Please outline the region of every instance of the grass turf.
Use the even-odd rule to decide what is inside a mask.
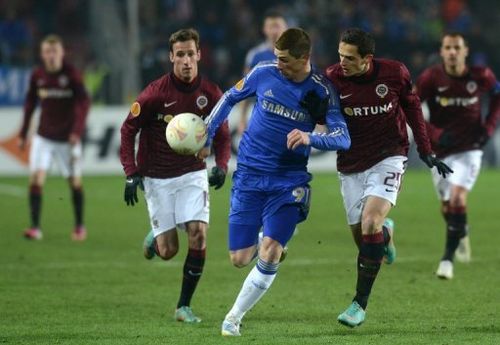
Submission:
[[[122,199],[123,177],[84,177],[86,200],[86,222],[90,237],[83,244],[70,241],[73,220],[69,191],[64,180],[54,177],[49,179],[44,190],[42,221],[44,241],[32,242],[23,239],[20,234],[28,222],[26,178],[2,178],[0,188],[0,344],[331,344],[500,344],[500,256],[497,245],[500,241],[497,198],[500,170],[484,170],[469,198],[469,218],[473,256],[472,264],[455,264],[455,278],[451,281],[440,281],[433,275],[443,250],[445,236],[443,223],[429,174],[424,171],[410,171],[406,175],[398,206],[390,212],[396,223],[397,262],[391,266],[384,265],[372,293],[365,324],[355,329],[348,329],[336,322],[336,316],[348,306],[354,293],[356,251],[346,224],[337,179],[334,174],[317,174],[313,181],[313,196],[310,216],[290,243],[290,251],[272,287],[263,299],[245,318],[241,338],[229,339],[220,337],[220,326],[224,316],[231,306],[250,267],[239,270],[229,264],[226,241],[229,183],[221,190],[211,192],[211,222],[205,271],[192,303],[193,309],[204,319],[200,325],[185,325],[173,321],[173,312],[179,294],[183,263],[186,251],[186,236],[181,234],[181,250],[173,260],[164,263],[157,259],[150,262],[142,258],[142,240],[149,227],[144,199],[135,208],[126,207]]]

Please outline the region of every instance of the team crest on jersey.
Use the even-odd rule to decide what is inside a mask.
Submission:
[[[69,81],[68,77],[65,75],[61,75],[58,79],[58,83],[60,87],[66,87],[68,85]]]
[[[383,98],[387,95],[389,90],[387,86],[388,85],[381,83],[383,84],[378,84],[375,89],[376,94],[381,98]]]
[[[238,81],[234,87],[236,90],[241,91],[243,89],[244,83],[244,79],[240,79],[242,80]]]
[[[466,84],[466,88],[468,92],[472,94],[473,93],[477,90],[478,86],[476,82],[474,81],[470,81]]]
[[[174,116],[170,114],[164,115],[159,114],[161,115],[164,122],[168,124],[173,118]]]
[[[208,102],[208,100],[206,96],[202,95],[196,99],[196,103],[198,107],[200,110],[207,106]]]
[[[139,116],[141,111],[141,107],[139,102],[135,102],[131,105],[130,112],[134,117],[135,117]]]

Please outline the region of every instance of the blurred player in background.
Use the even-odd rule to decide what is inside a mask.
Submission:
[[[29,202],[30,206],[31,227],[24,232],[24,236],[29,239],[42,239],[43,234],[40,228],[40,219],[42,200],[42,191],[47,172],[51,165],[52,159],[57,161],[63,176],[68,179],[71,190],[75,217],[75,226],[71,238],[78,241],[85,240],[87,234],[83,222],[84,197],[81,176],[81,137],[84,131],[86,118],[90,105],[90,100],[83,84],[81,75],[75,68],[64,59],[64,50],[63,43],[60,37],[55,35],[47,35],[41,43],[41,55],[42,65],[34,70],[31,76],[27,95],[24,106],[24,117],[19,136],[19,148],[24,150],[27,143],[27,137],[32,117],[38,103],[41,108],[41,115],[37,132],[32,139],[30,154]]]
[[[339,111],[337,94],[332,93],[331,86],[324,77],[312,70],[310,62],[311,41],[308,34],[301,29],[291,28],[284,32],[274,45],[277,60],[259,64],[231,89],[226,92],[209,117],[209,141],[229,114],[233,106],[244,99],[255,96],[257,100],[247,129],[244,133],[239,146],[236,171],[233,175],[229,221],[229,246],[231,262],[238,267],[245,267],[258,255],[258,261],[248,275],[234,304],[222,323],[222,336],[240,336],[239,326],[245,313],[253,307],[270,287],[276,276],[283,249],[292,235],[296,224],[305,220],[309,211],[311,175],[307,171],[307,162],[312,147],[322,150],[343,150],[349,147],[350,141],[345,122]],[[316,123],[326,123],[330,131],[321,134],[312,132]],[[263,226],[263,239],[259,246],[258,233]],[[209,150],[205,149],[200,152],[201,157],[207,157]]]
[[[283,32],[287,29],[287,24],[286,20],[282,14],[274,10],[267,10],[264,15],[262,27],[262,31],[265,37],[265,41],[261,43],[249,50],[246,56],[243,73],[245,75],[260,62],[273,60],[277,59],[274,53],[274,45]],[[241,135],[246,128],[248,120],[248,113],[249,109],[254,102],[250,99],[241,100],[241,111],[240,120],[238,128],[238,133]]]
[[[441,210],[447,229],[445,251],[436,273],[439,278],[448,279],[453,278],[453,261],[455,252],[458,261],[470,262],[470,249],[467,219],[467,195],[474,185],[480,171],[483,147],[495,131],[497,120],[500,115],[500,84],[491,70],[486,67],[470,67],[465,63],[468,52],[467,42],[461,34],[451,33],[443,36],[440,53],[444,63],[427,68],[419,77],[417,83],[418,93],[422,101],[426,101],[430,112],[430,118],[427,125],[433,149],[439,157],[455,171],[449,179],[444,179],[433,171],[433,182],[441,202]],[[481,114],[481,96],[490,94],[489,113],[483,121]]]
[[[358,326],[365,321],[365,312],[372,287],[379,271],[382,260],[385,255],[387,263],[393,263],[396,254],[393,239],[393,221],[386,217],[396,201],[406,166],[409,145],[406,127],[407,121],[412,129],[421,159],[431,168],[436,167],[439,174],[445,176],[451,170],[433,155],[426,131],[419,99],[412,89],[409,72],[402,63],[392,60],[374,58],[375,42],[370,34],[359,29],[347,29],[341,34],[339,46],[340,62],[327,68],[326,74],[340,93],[340,105],[348,126],[352,142],[350,150],[338,152],[337,164],[346,214],[355,242],[358,247],[356,294],[351,305],[337,317],[339,322],[350,327]]]
[[[184,229],[188,236],[188,253],[184,263],[181,293],[174,316],[176,320],[191,323],[197,323],[201,321],[190,308],[190,302],[202,273],[205,261],[207,228],[209,219],[208,183],[218,189],[224,184],[230,152],[230,140],[227,122],[223,123],[215,137],[214,144],[216,163],[207,182],[206,163],[192,155],[179,155],[172,150],[166,141],[165,132],[168,122],[177,114],[188,112],[196,114],[203,118],[207,116],[222,95],[219,86],[198,75],[198,65],[201,55],[199,47],[199,33],[193,29],[182,29],[172,34],[169,39],[170,59],[173,65],[173,71],[148,85],[133,104],[128,115],[121,128],[121,141],[120,158],[127,178],[124,197],[127,204],[133,205],[138,202],[137,193],[138,186],[144,189],[152,229],[144,241],[144,254],[147,259],[151,259],[156,255],[167,261],[177,254],[179,246],[177,227]],[[134,146],[136,135],[140,130],[137,164]]]

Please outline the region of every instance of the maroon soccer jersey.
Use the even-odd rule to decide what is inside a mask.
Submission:
[[[326,75],[339,92],[341,110],[346,120],[351,138],[351,148],[346,151],[338,151],[337,167],[340,172],[351,173],[364,171],[387,157],[398,155],[407,155],[409,146],[406,123],[412,128],[419,153],[424,154],[431,153],[430,143],[426,133],[425,125],[419,99],[413,91],[408,70],[402,63],[393,60],[379,59],[374,59],[370,70],[364,75],[357,77],[345,77],[339,63],[327,68]]]
[[[53,73],[49,73],[42,67],[35,69],[31,76],[29,87],[24,107],[24,117],[20,135],[22,138],[26,138],[32,116],[38,101],[41,107],[41,115],[38,130],[39,135],[46,138],[57,141],[67,141],[71,133],[81,137],[85,127],[85,121],[90,104],[90,100],[82,81],[80,73],[70,64],[64,63],[60,71]]]
[[[440,158],[451,154],[479,148],[478,141],[483,132],[483,128],[487,130],[488,134],[492,135],[495,129],[496,121],[500,114],[500,94],[491,94],[489,113],[484,122],[481,116],[481,96],[494,90],[497,83],[495,76],[489,68],[481,67],[470,67],[462,77],[453,77],[447,74],[443,65],[435,65],[425,70],[419,77],[417,81],[417,90],[422,101],[427,101],[430,113],[428,125],[428,130],[431,140],[433,149]],[[443,132],[447,133],[450,143],[446,148],[438,145],[439,139]]]
[[[172,72],[148,85],[142,92],[132,106],[130,112],[121,129],[121,140],[120,157],[126,176],[139,172],[141,175],[156,178],[168,178],[180,176],[189,172],[206,169],[205,163],[197,159],[192,155],[179,155],[172,150],[166,141],[165,132],[168,122],[177,114],[188,112],[196,114],[203,118],[207,117],[214,106],[223,94],[217,85],[199,76],[191,83],[187,84],[175,77]],[[227,171],[227,164],[230,157],[230,137],[227,121],[219,129],[215,136],[213,143],[217,165]],[[134,146],[136,134],[140,131],[140,136],[136,163]]]

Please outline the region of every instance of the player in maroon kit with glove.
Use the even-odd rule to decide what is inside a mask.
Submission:
[[[170,49],[170,59],[173,64],[173,71],[148,85],[133,104],[129,114],[121,129],[121,142],[120,157],[127,178],[125,189],[125,202],[133,206],[137,200],[137,187],[141,186],[144,190],[152,229],[144,241],[144,254],[147,259],[151,259],[156,255],[167,261],[176,255],[179,245],[176,228],[184,228],[188,235],[188,251],[183,270],[183,279],[181,293],[174,316],[176,320],[191,323],[197,323],[201,321],[190,308],[190,302],[203,270],[205,260],[207,228],[209,213],[208,184],[220,188],[224,183],[230,152],[230,138],[227,122],[219,129],[214,139],[214,147],[216,163],[208,180],[205,162],[192,155],[179,155],[170,148],[165,137],[165,130],[169,121],[178,114],[188,112],[196,114],[203,118],[207,116],[223,94],[218,86],[198,75],[198,61],[200,60],[199,35],[194,29],[183,29],[172,34],[169,41]],[[134,148],[135,138],[140,130],[139,146],[136,159]]]
[[[42,199],[42,191],[47,171],[50,167],[53,157],[58,161],[62,175],[68,179],[71,188],[75,217],[75,226],[72,236],[73,240],[84,240],[86,236],[86,230],[83,224],[83,208],[84,200],[81,177],[81,156],[82,152],[80,139],[84,130],[86,118],[90,104],[90,100],[84,86],[79,72],[71,65],[64,60],[64,50],[62,40],[57,35],[49,35],[41,42],[41,58],[44,66],[36,68],[32,73],[24,108],[24,117],[22,127],[19,134],[19,148],[25,149],[29,127],[33,113],[37,104],[41,106],[41,115],[38,130],[33,139],[30,152],[30,175],[29,198],[31,221],[31,227],[24,232],[24,236],[29,239],[41,239],[40,218]]]
[[[406,164],[409,146],[406,123],[412,128],[420,157],[431,168],[435,167],[444,178],[451,171],[445,164],[436,159],[432,152],[426,130],[419,99],[412,89],[409,72],[402,63],[392,60],[374,58],[375,43],[371,35],[359,29],[348,29],[341,34],[339,48],[340,62],[327,68],[326,75],[339,92],[341,109],[346,120],[352,141],[350,149],[346,151],[339,151],[337,163],[343,199],[349,225],[358,248],[356,294],[351,305],[337,317],[339,322],[350,327],[358,326],[365,321],[365,312],[371,290],[384,257],[387,263],[392,263],[395,258],[395,248],[392,240],[393,234],[393,221],[386,217],[396,202]]]
[[[433,172],[433,182],[442,204],[441,208],[447,227],[445,251],[436,273],[439,278],[450,280],[453,276],[453,261],[455,254],[458,261],[470,262],[470,249],[467,219],[467,197],[475,182],[481,168],[482,148],[493,134],[500,112],[500,84],[491,70],[486,67],[470,67],[465,64],[468,53],[468,46],[462,34],[452,33],[443,36],[441,48],[443,63],[426,69],[417,80],[417,90],[422,101],[426,101],[430,112],[430,118],[427,125],[433,149],[440,158],[454,170],[454,174],[446,180]],[[490,94],[489,112],[483,121],[481,114],[481,96]]]

